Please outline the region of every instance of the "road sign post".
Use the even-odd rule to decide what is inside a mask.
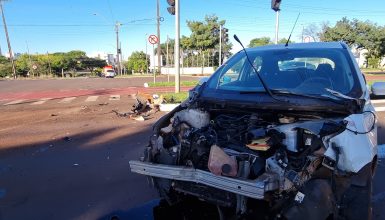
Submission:
[[[155,56],[154,45],[158,43],[159,40],[157,36],[152,34],[152,35],[149,36],[148,40],[151,45],[152,43],[153,48],[152,46],[153,50],[152,50],[153,52],[153,79],[154,83],[156,82],[156,78],[155,63]],[[158,55],[159,57],[159,54]]]

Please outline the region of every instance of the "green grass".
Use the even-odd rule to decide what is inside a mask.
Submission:
[[[175,86],[175,82],[157,82],[155,83],[151,82],[153,83],[148,83],[149,85],[149,87],[168,87]],[[198,84],[198,81],[181,81],[180,84],[182,86],[194,86]]]
[[[187,99],[188,97],[188,92],[181,92],[176,94],[174,93],[163,93],[159,94],[162,95],[166,103],[180,103]]]

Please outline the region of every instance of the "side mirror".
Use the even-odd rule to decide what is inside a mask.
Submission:
[[[371,89],[372,95],[379,96],[384,96],[385,94],[385,82],[374,82],[371,87]]]
[[[209,77],[204,77],[200,79],[198,85],[202,85],[206,82],[208,81]]]

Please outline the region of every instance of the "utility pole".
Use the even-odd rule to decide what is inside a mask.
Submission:
[[[148,46],[148,42],[147,35],[149,34],[146,34],[146,40],[145,38],[146,46],[146,73],[148,76],[148,68],[149,70],[148,63],[148,48],[147,50]]]
[[[158,71],[160,75],[161,72],[161,55],[160,38],[160,5],[159,0],[157,0],[157,34],[158,40],[157,47],[158,63]]]
[[[4,28],[6,36],[10,58],[12,65],[13,76],[15,80],[17,78],[15,65],[14,60],[13,53],[11,47],[10,39],[9,38],[8,31],[6,23],[5,16],[3,11],[3,7],[2,2],[6,0],[0,0],[0,5],[2,16]]]
[[[29,68],[32,72],[32,77],[36,76],[35,75],[32,64],[32,61],[29,48],[28,42],[26,40],[27,54],[28,52],[29,62]],[[0,52],[1,54],[1,50]]]
[[[222,25],[220,25],[219,36],[219,65],[217,66],[221,66],[222,62]]]
[[[174,53],[175,59],[175,93],[179,93],[180,91],[180,57],[179,59],[180,53],[180,0],[175,0],[175,45]]]
[[[121,74],[121,68],[119,56],[120,54],[119,37],[119,26],[121,25],[117,20],[115,25],[116,37],[116,45],[117,49],[116,60],[117,62],[116,63],[118,74]]]
[[[169,73],[169,36],[167,35],[166,50],[166,60],[167,74],[168,82],[170,82]]]

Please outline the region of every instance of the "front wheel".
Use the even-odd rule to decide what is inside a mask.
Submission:
[[[343,199],[343,207],[342,211],[343,215],[346,219],[353,220],[366,220],[372,219],[372,207],[371,203],[372,197],[372,184],[373,176],[372,163],[370,163],[361,170],[362,174],[365,179],[364,184],[352,184],[349,188],[345,193]]]

